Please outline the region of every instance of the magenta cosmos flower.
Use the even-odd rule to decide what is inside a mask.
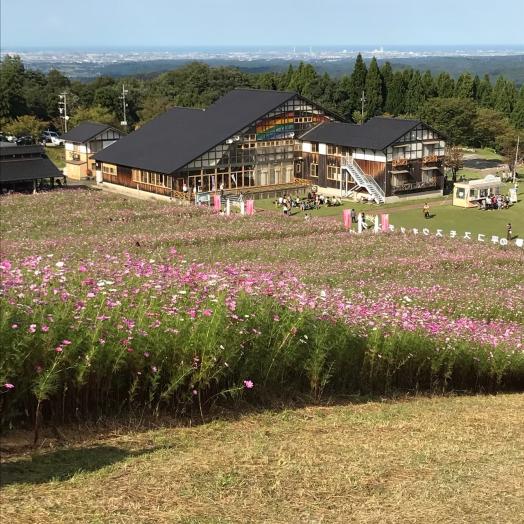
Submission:
[[[252,389],[254,387],[254,383],[250,380],[244,380],[243,383],[246,389]]]

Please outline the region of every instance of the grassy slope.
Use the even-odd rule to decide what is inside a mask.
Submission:
[[[243,416],[237,420],[213,422],[200,427],[158,430],[89,441],[79,446],[28,456],[11,456],[4,465],[0,510],[5,522],[117,522],[122,523],[207,522],[441,522],[516,523],[524,511],[524,438],[521,415],[524,408],[524,395],[501,395],[494,397],[423,398],[410,401],[308,408]]]
[[[47,155],[55,164],[59,169],[65,168],[65,152],[64,147],[46,147],[45,149]]]
[[[507,210],[485,212],[474,209],[467,209],[451,206],[451,197],[429,199],[430,210],[435,216],[428,220],[424,219],[422,209],[424,201],[406,201],[380,206],[349,202],[340,207],[325,207],[319,210],[308,211],[311,216],[338,216],[342,221],[342,210],[351,208],[371,214],[386,212],[390,214],[390,223],[399,226],[421,229],[427,227],[433,233],[442,228],[447,235],[450,230],[456,230],[460,236],[467,231],[471,232],[475,235],[480,234],[506,236],[506,223],[511,222],[513,227],[513,234],[524,238],[524,184],[521,180],[519,187],[519,202]],[[255,208],[269,210],[277,210],[272,200],[262,200],[255,203]],[[296,213],[299,218],[304,213]]]

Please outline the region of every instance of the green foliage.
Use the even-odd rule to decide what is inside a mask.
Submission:
[[[473,122],[476,115],[476,108],[473,101],[454,98],[435,98],[426,102],[422,107],[419,114],[420,118],[445,135],[450,145],[461,144],[467,144],[470,140],[473,133]]]
[[[357,57],[351,77],[350,106],[351,113],[360,108],[362,95],[365,91],[366,86],[367,68],[360,53],[359,53]]]
[[[366,103],[366,113],[367,117],[372,117],[381,114],[383,105],[383,92],[382,77],[376,60],[374,57],[370,64],[365,83],[365,90],[367,102]]]
[[[71,117],[69,123],[71,128],[84,121],[91,121],[116,126],[118,122],[117,116],[112,112],[106,108],[98,105],[86,108],[79,108]]]
[[[415,71],[413,74],[407,87],[407,91],[405,95],[405,112],[410,115],[415,115],[426,99],[426,95],[421,75],[419,71]]]
[[[39,139],[42,132],[47,126],[46,122],[40,120],[33,116],[24,115],[18,117],[14,120],[6,124],[3,129],[8,133],[18,137],[27,135],[32,136],[35,140]]]

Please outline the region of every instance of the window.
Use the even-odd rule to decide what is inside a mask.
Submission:
[[[327,169],[327,179],[329,180],[333,180],[340,181],[340,167],[336,166],[328,166]]]
[[[332,145],[327,145],[327,154],[330,155],[335,155],[340,154],[340,150],[338,146]]]
[[[314,153],[318,153],[319,151],[319,144],[317,143],[312,143],[312,152]]]
[[[312,163],[310,167],[310,177],[318,177],[318,164],[314,163]]]
[[[465,197],[465,189],[463,188],[456,188],[456,198],[459,199],[464,199]]]
[[[115,167],[106,165],[107,164],[103,164],[102,169],[103,173],[114,175],[115,175]]]

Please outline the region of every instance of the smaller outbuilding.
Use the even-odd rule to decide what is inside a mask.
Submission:
[[[491,175],[487,175],[485,178],[481,179],[470,180],[462,182],[455,182],[453,190],[453,205],[455,206],[469,208],[478,207],[479,201],[488,197],[500,195],[500,191],[502,183],[501,178]]]
[[[11,190],[24,190],[33,189],[34,191],[48,180],[52,187],[57,180],[61,185],[64,175],[47,156],[43,147],[38,145],[30,145],[28,146],[0,147],[0,187],[3,192]]]
[[[95,166],[96,162],[92,156],[119,140],[123,135],[123,133],[110,125],[86,121],[81,123],[62,136],[65,148],[66,174],[69,178],[77,180],[85,179],[94,175],[96,170]]]

